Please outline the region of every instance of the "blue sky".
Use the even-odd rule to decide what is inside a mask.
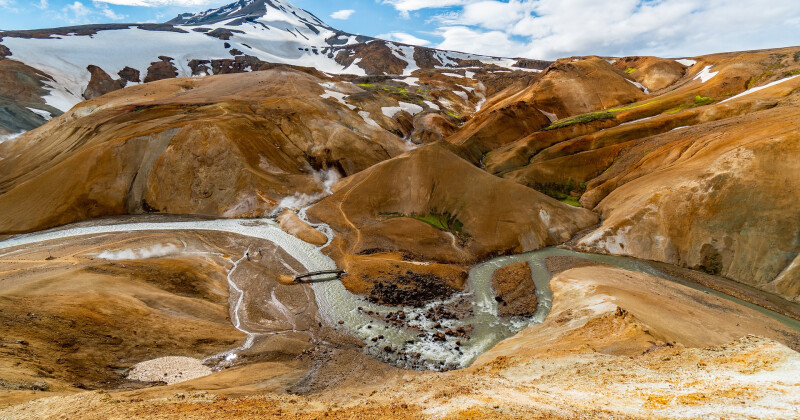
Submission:
[[[334,27],[348,32],[381,37],[419,45],[494,55],[550,59],[575,55],[652,55],[680,57],[718,52],[800,45],[800,0],[775,0],[762,4],[749,0],[617,0],[611,1],[579,0],[293,0],[294,4],[311,12]],[[163,22],[183,12],[194,12],[229,4],[232,0],[0,0],[0,29],[26,29],[109,22]]]

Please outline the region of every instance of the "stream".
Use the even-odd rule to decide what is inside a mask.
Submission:
[[[470,270],[467,287],[444,301],[433,302],[421,308],[384,306],[371,303],[364,298],[350,293],[338,280],[311,283],[320,315],[330,327],[345,330],[363,340],[366,353],[399,367],[419,369],[446,370],[467,367],[480,355],[502,340],[531,325],[543,322],[552,307],[552,294],[549,287],[550,274],[545,265],[545,258],[555,256],[577,257],[659,277],[741,304],[771,317],[796,330],[800,330],[799,321],[694,283],[684,281],[661,271],[645,261],[627,257],[591,254],[552,247],[523,254],[499,257],[475,266]],[[41,242],[82,236],[120,232],[149,231],[220,231],[266,240],[285,250],[309,272],[336,269],[335,262],[321,252],[323,247],[312,246],[285,232],[272,219],[224,219],[174,222],[140,222],[105,225],[65,227],[14,237],[0,242],[0,252],[7,249]],[[491,286],[491,276],[497,268],[524,261],[529,262],[537,290],[538,306],[533,317],[498,317],[498,304]],[[231,315],[232,322],[238,324],[242,292],[230,278],[241,259],[236,261],[228,276],[230,286],[239,297]],[[385,315],[396,316],[402,310],[403,327],[386,320]],[[254,334],[234,325],[249,336],[244,348],[253,342]],[[450,330],[454,335],[436,337],[432,332]],[[317,225],[330,239],[333,234],[328,226]],[[460,314],[452,317],[438,316],[443,312]],[[230,353],[235,357],[236,348]]]

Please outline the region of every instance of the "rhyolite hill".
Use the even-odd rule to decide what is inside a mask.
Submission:
[[[243,1],[162,24],[104,25],[0,33],[0,133],[6,141],[0,142],[0,235],[9,236],[110,217],[150,220],[278,217],[285,231],[319,245],[347,275],[341,280],[349,291],[369,297],[377,289],[464,290],[468,271],[483,260],[560,245],[579,251],[632,257],[796,319],[800,318],[800,159],[800,47],[725,53],[683,58],[581,56],[549,61],[488,57],[416,47],[343,33],[284,1]],[[369,358],[319,321],[311,287],[277,285],[277,274],[302,268],[280,247],[215,231],[97,236],[16,249],[0,255],[0,311],[6,319],[0,373],[24,385],[46,377],[55,392],[71,394],[86,388],[119,390],[119,406],[81,394],[63,400],[119,417],[205,407],[215,416],[232,407],[252,415],[277,415],[284,407],[316,413],[336,400],[346,406],[337,415],[370,410],[369,415],[424,415],[428,403],[452,414],[452,398],[482,395],[477,410],[462,415],[496,417],[511,400],[520,412],[568,418],[598,410],[596,400],[610,401],[612,415],[644,417],[717,413],[740,414],[741,401],[759,401],[759,408],[780,418],[778,400],[793,399],[800,344],[796,334],[766,316],[710,295],[640,273],[586,262],[548,261],[554,305],[550,317],[495,346],[466,371],[445,375],[400,371]],[[230,369],[184,386],[132,391],[123,371],[133,364],[170,354],[201,358],[238,346],[245,337],[230,325],[228,282],[239,257],[236,275],[250,286],[251,324],[265,329],[270,338]],[[193,252],[117,262],[96,257],[106,249],[147,247],[166,244]],[[177,391],[229,392],[243,399],[197,401],[167,400]],[[263,308],[262,295],[285,303],[294,325]],[[8,403],[29,401],[29,388],[16,384]],[[771,379],[770,386],[753,386],[746,371]],[[304,221],[329,225],[333,240]],[[29,408],[49,413],[48,401]],[[643,387],[632,394],[630,374]],[[535,388],[547,375],[548,393]],[[108,45],[131,45],[123,54]],[[679,380],[673,390],[660,384]]]

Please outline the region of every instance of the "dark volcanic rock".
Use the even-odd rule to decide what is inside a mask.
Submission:
[[[492,286],[497,294],[498,308],[499,315],[504,316],[532,316],[536,310],[538,302],[535,291],[536,291],[530,267],[526,261],[502,267],[496,270],[492,277]]]
[[[146,77],[144,81],[145,83],[164,79],[174,78],[178,76],[178,72],[177,69],[172,62],[172,58],[163,56],[159,56],[160,61],[151,63]]]
[[[118,74],[123,80],[130,82],[137,83],[141,82],[141,78],[140,71],[136,69],[127,66],[121,70]]]
[[[0,45],[0,60],[1,60],[12,55],[11,51],[5,46],[4,45]]]
[[[103,70],[101,68],[94,65],[89,65],[87,69],[91,75],[91,78],[82,96],[86,99],[92,99],[104,95],[104,94],[124,88],[127,82],[124,80],[114,80]]]
[[[209,65],[212,62],[209,60],[200,60],[194,59],[189,62],[188,65],[192,70],[192,75],[195,76],[205,74],[207,75],[212,74]]]
[[[234,33],[244,34],[245,32],[240,30],[236,30],[223,28],[218,28],[206,33],[206,35],[224,40],[228,40],[232,37]]]
[[[457,290],[446,285],[443,279],[433,274],[425,273],[414,273],[409,271],[396,277],[378,279],[370,292],[368,298],[371,302],[386,305],[403,305],[419,307],[436,300],[446,299]]]

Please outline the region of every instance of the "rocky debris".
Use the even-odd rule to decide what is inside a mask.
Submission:
[[[446,285],[441,277],[428,273],[415,273],[411,271],[407,272],[391,278],[379,278],[375,280],[375,284],[369,293],[368,298],[371,302],[386,305],[398,305],[419,307],[436,300],[442,300],[447,298],[458,290]]]
[[[208,75],[213,74],[209,65],[212,62],[209,60],[200,60],[194,59],[189,61],[188,65],[192,72],[192,76],[204,75]]]
[[[4,59],[7,57],[12,56],[12,54],[10,50],[5,46],[1,44],[0,45],[0,60]]]
[[[234,48],[230,50],[229,49],[229,54],[233,56],[237,56],[245,54],[240,50],[235,48]]]
[[[335,56],[335,61],[341,65],[347,67],[355,63],[357,59],[360,59],[356,65],[364,70],[367,74],[374,75],[380,75],[387,74],[391,75],[402,74],[405,69],[408,65],[407,61],[395,56],[391,48],[386,45],[386,41],[376,40],[377,41],[361,44],[350,45],[341,48]],[[414,57],[407,57],[410,61]]]
[[[82,96],[87,99],[92,99],[103,95],[110,92],[124,88],[127,83],[125,79],[114,80],[102,69],[93,65],[89,65],[86,70],[91,74],[91,78],[87,87]]]
[[[308,243],[319,246],[325,245],[328,241],[327,236],[303,220],[294,212],[290,210],[284,210],[278,217],[277,219],[282,229],[286,232]]]
[[[223,40],[228,40],[235,34],[233,33],[245,34],[246,32],[239,30],[224,28],[217,28],[206,33],[206,35],[217,38]]]
[[[247,71],[253,71],[262,70],[262,67],[267,64],[256,57],[248,55],[242,55],[241,51],[235,49],[230,52],[236,57],[232,59],[217,59],[211,60],[211,68],[214,74],[218,74],[239,73]],[[240,55],[233,54],[234,50]]]
[[[544,70],[549,66],[554,63],[550,61],[528,59],[518,59],[516,63],[512,66],[516,67],[528,69],[533,69]]]
[[[172,62],[174,58],[163,56],[159,56],[159,61],[151,63],[147,70],[147,75],[144,81],[146,83],[154,81],[172,78],[176,78],[178,75],[178,70]]]
[[[524,262],[508,265],[500,268],[495,271],[492,276],[492,286],[497,294],[496,299],[498,303],[498,314],[501,316],[531,316],[535,313],[538,303],[536,295],[536,288],[533,279],[531,269],[528,262]]]
[[[134,83],[141,83],[141,78],[140,71],[136,69],[126,66],[121,71],[117,72],[121,79]]]
[[[202,360],[188,357],[165,357],[139,363],[132,367],[127,376],[128,379],[145,382],[163,382],[170,385],[210,375],[213,373],[212,369],[204,365]]]

